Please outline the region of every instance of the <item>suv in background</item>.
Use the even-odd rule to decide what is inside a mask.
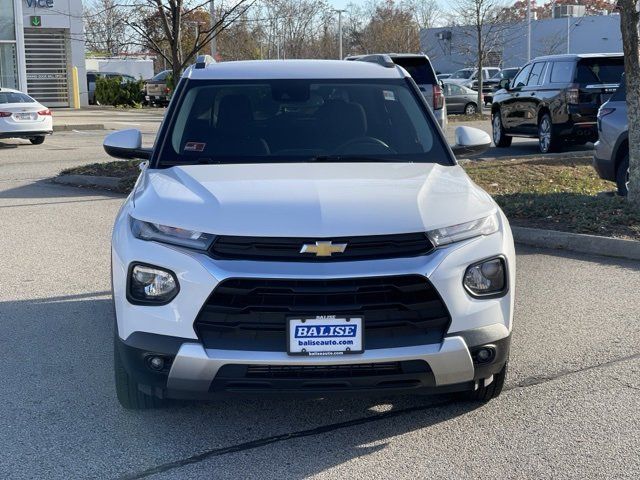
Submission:
[[[113,78],[120,77],[123,84],[136,81],[136,78],[130,75],[118,73],[119,72],[107,72],[87,71],[87,81],[88,103],[91,105],[95,105],[100,103],[96,101],[95,95],[96,85],[96,79],[100,77],[103,78]]]
[[[500,84],[501,80],[510,80],[516,76],[520,69],[518,66],[513,68],[505,68],[487,80],[483,81],[483,86],[482,88],[485,105],[492,104],[494,92],[501,89]],[[474,84],[474,89],[477,89],[477,80]]]
[[[597,140],[596,116],[599,108],[617,89],[624,70],[624,60],[622,54],[566,54],[536,58],[523,67],[511,82],[502,81],[502,89],[495,93],[492,106],[492,122],[494,143],[498,147],[509,147],[513,136],[538,138],[540,153],[546,153],[558,150],[564,142],[583,144]]]
[[[404,68],[411,76],[418,86],[423,96],[431,108],[439,125],[444,131],[447,124],[447,112],[444,93],[442,89],[441,81],[436,76],[435,71],[428,56],[421,54],[402,54],[391,53],[387,54],[376,54],[352,56],[345,58],[348,60],[370,61],[383,64],[389,59],[395,64]]]
[[[164,70],[145,82],[145,100],[148,105],[155,105],[166,106],[169,104],[171,89],[169,88],[167,82],[172,70]]]
[[[477,90],[477,68],[466,68],[455,71],[446,81],[449,83],[453,83]],[[499,73],[501,69],[497,67],[483,67],[483,82],[489,79]]]
[[[628,124],[626,100],[626,87],[623,80],[615,94],[599,109],[597,120],[599,139],[595,144],[594,161],[594,167],[602,179],[616,181],[618,194],[623,196],[627,194],[629,161]]]

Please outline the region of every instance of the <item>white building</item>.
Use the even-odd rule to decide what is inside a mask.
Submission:
[[[85,47],[82,16],[82,0],[0,0],[0,87],[16,88],[27,92],[43,104],[54,107],[70,106],[72,97],[72,67],[77,67],[82,106],[87,104],[85,61]]]
[[[599,53],[622,52],[622,41],[620,29],[620,17],[616,15],[601,15],[599,16],[573,16],[532,21],[531,26],[531,58],[546,55],[568,53]],[[474,66],[476,62],[475,27],[469,26],[454,26],[422,29],[420,33],[422,50],[429,55],[436,70],[443,73],[452,72],[465,67]],[[513,67],[520,67],[528,61],[528,39],[526,22],[520,22],[515,24],[496,27],[484,38],[491,38],[492,47],[486,66]],[[566,10],[575,6],[562,6]]]

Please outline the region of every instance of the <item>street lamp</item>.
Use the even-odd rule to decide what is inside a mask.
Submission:
[[[339,52],[338,59],[342,60],[343,56],[343,43],[342,20],[342,13],[346,13],[346,10],[342,9],[337,9],[333,11],[337,13],[338,13],[338,26],[339,48]]]

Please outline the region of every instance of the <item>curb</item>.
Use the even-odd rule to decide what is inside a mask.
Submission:
[[[60,175],[51,179],[51,181],[55,183],[74,186],[91,187],[98,187],[106,189],[117,189],[122,179],[118,177],[99,176],[81,175]]]
[[[541,160],[564,159],[578,159],[591,161],[594,155],[593,151],[579,151],[575,152],[561,152],[546,154],[538,154],[540,153],[524,155],[487,156],[470,159],[476,163],[477,162],[501,160]]]
[[[519,244],[537,247],[571,251],[609,257],[640,260],[640,241],[622,239],[584,234],[578,234],[566,232],[513,226],[512,230],[515,242]]]
[[[105,130],[104,124],[64,124],[60,125],[53,125],[53,132],[63,132],[77,130]]]

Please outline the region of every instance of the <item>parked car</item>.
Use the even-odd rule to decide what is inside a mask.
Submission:
[[[171,70],[165,70],[160,72],[150,79],[145,82],[145,100],[147,104],[154,106],[154,105],[165,106],[169,104],[171,90],[167,83],[168,79],[171,74]]]
[[[473,88],[475,83],[477,90],[477,68],[463,68],[453,73],[447,80],[447,82],[456,84],[470,88]],[[483,81],[487,80],[493,76],[500,72],[500,68],[494,67],[483,67]]]
[[[16,90],[0,87],[0,138],[19,138],[28,139],[33,145],[38,145],[43,143],[46,136],[53,133],[53,125],[52,114],[50,110],[25,93]]]
[[[482,89],[485,105],[492,104],[494,92],[501,89],[500,84],[501,80],[512,80],[520,69],[516,67],[517,68],[505,68],[490,78],[484,81]],[[474,83],[474,89],[477,89],[477,79]]]
[[[620,86],[610,99],[600,107],[597,118],[599,140],[595,143],[594,166],[599,175],[602,179],[615,181],[617,186],[618,194],[623,196],[627,194],[627,190],[629,163],[628,122],[626,100],[626,86],[622,80]]]
[[[96,79],[101,77],[104,78],[114,78],[119,77],[122,79],[122,83],[133,82],[137,81],[133,76],[116,72],[107,72],[87,71],[87,81],[88,101],[90,105],[95,105],[100,103],[96,101],[95,95],[96,85]]]
[[[391,53],[389,54],[380,54],[364,55],[347,57],[346,60],[352,60],[371,61],[383,64],[389,59],[395,64],[401,66],[409,73],[416,83],[433,112],[440,127],[444,130],[447,124],[447,112],[445,98],[442,90],[442,86],[436,75],[429,57],[423,54],[401,54]]]
[[[469,127],[458,127],[453,154],[413,80],[403,69],[370,62],[317,60],[223,62],[213,66],[203,59],[184,73],[180,96],[171,103],[154,147],[142,148],[140,130],[115,131],[104,140],[105,151],[116,158],[145,158],[139,181],[117,215],[112,238],[112,282],[115,319],[115,381],[118,399],[125,408],[151,408],[170,398],[210,398],[225,392],[329,395],[336,392],[462,392],[478,402],[499,396],[506,376],[513,317],[515,254],[509,222],[493,199],[470,180],[453,155],[484,152],[490,143],[489,134]]]
[[[511,81],[502,80],[504,89],[495,92],[492,107],[493,140],[497,147],[509,147],[513,136],[538,138],[540,152],[546,153],[558,150],[565,143],[581,144],[597,141],[596,117],[599,107],[617,90],[624,68],[623,54],[564,54],[537,58],[525,65]]]
[[[442,74],[437,74],[437,79],[440,80],[445,80],[451,77],[452,74],[450,73],[446,73]]]
[[[468,115],[472,115],[478,113],[477,96],[478,92],[463,86],[446,82],[445,81],[443,89],[447,103],[447,109],[449,113],[463,113]]]

